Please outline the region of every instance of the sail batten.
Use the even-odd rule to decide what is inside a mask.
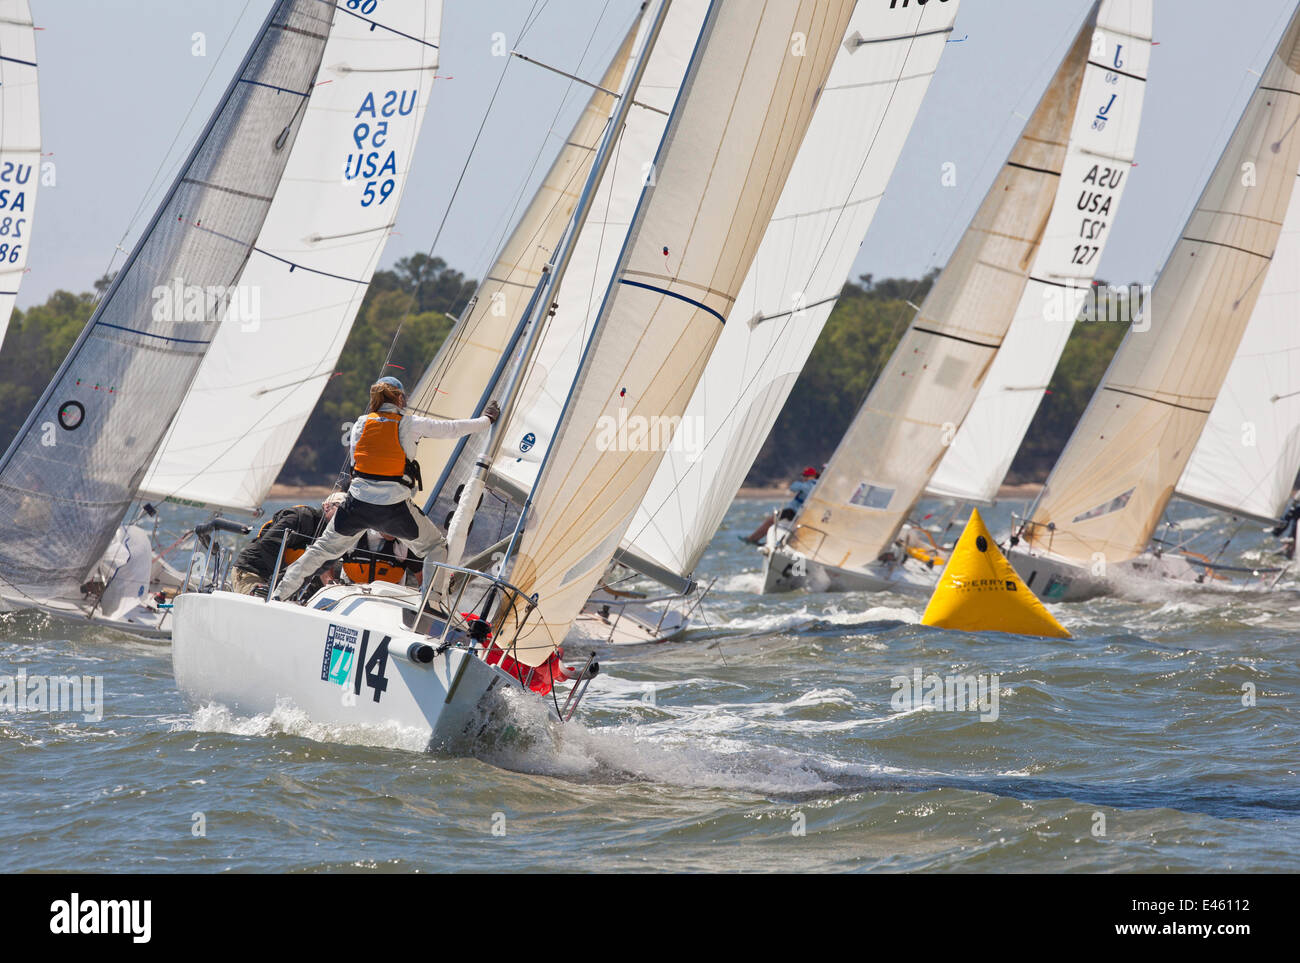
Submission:
[[[0,194],[0,342],[2,346],[19,289],[25,274],[33,226],[37,189],[41,176],[41,142],[35,30],[27,0],[0,0],[0,188],[4,189]]]
[[[1132,30],[1133,24],[1151,24],[1151,0],[1111,0],[1099,7],[1093,48],[1063,168],[1062,188],[1015,315],[979,392],[926,488],[930,495],[982,503],[993,502],[1035,414],[1069,336],[1075,318],[1088,295],[1123,199],[1138,137],[1150,53],[1149,30]],[[1088,172],[1101,163],[1106,165],[1105,216],[1081,220],[1079,203],[1087,203]],[[1077,185],[1081,192],[1076,200],[1065,188]],[[1078,246],[1084,236],[1089,246],[1082,258]],[[1037,392],[1022,386],[1027,382],[1042,382]],[[1043,286],[1055,287],[1065,293],[1053,297]],[[1097,118],[1104,106],[1106,120],[1099,126]],[[1049,317],[1044,307],[1054,305]]]
[[[1188,465],[1264,291],[1300,167],[1300,95],[1300,58],[1300,13],[1292,17],[1156,283],[1140,320],[1126,335],[1047,482],[1024,535],[1030,544],[1078,564],[1125,561],[1142,553]]]
[[[1227,375],[1175,492],[1179,498],[1255,520],[1275,521],[1284,511],[1300,466],[1300,326],[1295,322],[1300,315],[1300,192],[1293,191],[1279,238],[1257,301]]]
[[[158,210],[0,464],[0,576],[5,586],[36,597],[79,598],[82,579],[102,555],[129,506],[228,306],[238,297],[237,283],[262,224],[293,144],[302,116],[303,99],[281,91],[312,90],[335,6],[313,0],[279,0]]]
[[[345,16],[340,8],[323,55],[321,78],[305,111],[295,145],[240,285],[257,299],[224,320],[142,486],[143,495],[257,513],[332,374],[394,224],[434,81],[443,0],[414,0],[377,9],[370,17]],[[394,81],[392,72],[411,75]]]
[[[775,421],[838,297],[947,43],[959,6],[952,2],[900,11],[858,5],[847,29],[852,41],[840,48],[792,170],[716,347],[629,531],[622,550],[643,575],[659,568],[658,580],[677,590],[694,570]]]
[[[1045,247],[1063,248],[1067,231],[1080,229],[1072,191],[1086,186],[1090,168],[1071,149],[1081,129],[1088,129],[1098,96],[1127,115],[1127,99],[1107,90],[1103,71],[1088,63],[1099,34],[1101,12],[1117,2],[1095,5],[1070,44],[1064,58],[970,224],[881,373],[800,512],[786,546],[792,551],[831,568],[861,569],[876,562],[889,547],[947,453],[952,440],[990,376],[1013,321],[1021,313],[1042,315],[1042,291],[1060,288],[1036,284],[1030,279],[1060,267],[1061,259],[1045,263],[1040,256]],[[1116,175],[1108,168],[1099,177]]]
[[[642,17],[632,24],[530,202],[480,284],[466,310],[409,396],[410,409],[429,416],[460,419],[475,409],[496,371],[505,369],[502,360],[545,267],[564,234],[590,170],[616,98],[607,91],[619,88],[646,20]],[[417,454],[426,486],[421,495],[439,501],[435,519],[445,527],[453,500],[434,483],[446,478],[460,478],[467,466],[448,464],[459,451],[461,462],[477,457],[462,441],[422,439]]]
[[[612,558],[658,466],[663,453],[619,444],[616,427],[620,419],[679,419],[697,385],[729,309],[745,277],[788,176],[849,21],[852,2],[785,2],[762,5],[711,4],[663,137],[651,161],[654,177],[643,187],[574,380],[532,492],[532,503],[514,554],[507,560],[509,581],[538,598],[538,608],[515,641],[514,656],[525,664],[541,664],[555,651]],[[792,35],[807,38],[804,56],[788,56]],[[655,278],[648,286],[620,283]]]

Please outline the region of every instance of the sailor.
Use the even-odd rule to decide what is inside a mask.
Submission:
[[[367,584],[379,581],[403,585],[409,572],[419,585],[423,559],[410,552],[408,548],[392,535],[369,529],[355,548],[343,556],[341,564],[342,572],[352,584]]]
[[[367,414],[354,424],[350,438],[353,477],[346,498],[323,533],[286,572],[272,597],[284,600],[294,595],[310,572],[354,549],[368,528],[392,534],[429,565],[438,549],[445,553],[445,536],[412,501],[410,496],[419,483],[418,466],[414,460],[418,441],[423,438],[451,439],[488,430],[501,413],[495,401],[489,403],[481,417],[463,420],[442,420],[404,413],[407,399],[402,382],[389,375],[372,384]]]
[[[780,521],[789,521],[794,519],[808,496],[815,487],[820,474],[816,468],[809,466],[804,469],[800,478],[790,484],[789,489],[792,493],[792,497],[780,511],[779,516]],[[774,520],[769,516],[754,532],[742,540],[755,544],[761,543]]]
[[[1283,553],[1288,560],[1294,558],[1297,532],[1297,524],[1300,519],[1300,492],[1296,492],[1279,522],[1272,530],[1273,536],[1283,538]]]
[[[277,511],[262,527],[254,538],[236,557],[231,574],[231,591],[250,595],[266,586],[273,574],[282,539],[287,539],[281,565],[282,571],[299,558],[346,498],[344,492],[334,492],[325,499],[319,509],[313,506],[299,505]],[[329,569],[320,572],[321,581],[325,584],[332,580]]]

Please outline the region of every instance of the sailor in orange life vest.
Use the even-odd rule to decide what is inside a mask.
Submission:
[[[408,464],[414,461],[417,443],[421,438],[455,438],[487,430],[501,414],[495,401],[489,403],[480,418],[461,420],[441,420],[403,413],[407,399],[402,383],[390,375],[371,386],[368,413],[354,424],[350,441],[353,469],[347,500],[338,509],[323,533],[287,571],[273,593],[276,600],[291,598],[306,578],[323,564],[343,556],[355,547],[369,528],[396,536],[413,554],[424,557],[426,566],[437,556],[445,557],[444,535],[410,499],[415,485],[408,478]]]

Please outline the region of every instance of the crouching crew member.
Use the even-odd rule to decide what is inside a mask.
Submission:
[[[313,506],[299,505],[277,511],[261,528],[255,537],[236,557],[231,574],[231,591],[250,595],[260,588],[264,589],[273,574],[282,538],[287,538],[281,566],[282,571],[302,556],[307,548],[346,498],[344,492],[334,492],[326,498],[319,509]],[[326,583],[330,580],[327,569],[321,576]]]

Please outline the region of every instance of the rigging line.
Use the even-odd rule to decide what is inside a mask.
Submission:
[[[245,0],[244,6],[213,61],[208,74],[201,85],[167,149],[164,153],[136,208],[131,215],[122,235],[114,249],[103,275],[107,276],[111,273],[118,254],[153,193],[172,153],[210,82],[217,68],[221,63],[230,42],[244,20],[252,0]]]
[[[480,288],[489,280],[506,242],[506,238],[516,220],[516,214],[526,192],[528,181],[536,170],[548,139],[567,104],[574,85],[570,83],[559,103],[546,135],[542,139],[532,162],[515,195],[515,202],[510,214],[503,224],[494,250],[497,252],[482,273],[484,280],[479,283]],[[459,352],[465,343],[464,337],[469,333],[468,324],[458,333],[454,327],[448,338],[456,337],[447,352],[440,372],[433,372],[430,386],[436,395],[447,371],[454,366],[460,356]],[[609,8],[611,0],[607,0],[594,26],[581,55],[576,69],[581,69],[599,28]],[[547,222],[562,202],[562,195],[557,194],[543,223]],[[570,188],[578,177],[574,170],[565,186]],[[537,245],[530,243],[530,250]],[[471,298],[478,294],[477,288]]]
[[[375,377],[381,377],[390,363],[403,327],[418,302],[419,293],[424,281],[424,273],[433,260],[433,256],[478,145],[513,58],[506,58],[493,91],[452,192],[426,256],[426,262],[416,273],[413,290],[408,299],[407,306],[396,327],[383,364]],[[537,7],[538,0],[534,1],[529,17]],[[524,31],[528,27],[526,16]]]
[[[836,218],[803,286],[806,291],[831,244],[831,237],[843,216],[848,202],[856,188],[865,170],[880,133],[884,126],[898,88],[902,82],[905,69],[917,36],[913,33],[908,47],[907,54],[903,57],[886,105],[858,171]],[[703,446],[704,451],[715,441],[722,430],[721,425],[727,424],[762,372],[761,366],[750,378],[723,418],[721,424]],[[677,480],[656,509],[648,514],[647,520],[636,534],[630,539],[634,541],[647,531],[657,515],[668,505],[669,501],[678,491],[690,472],[690,468]],[[778,344],[783,339],[789,326],[794,321],[795,311],[786,314],[775,340]],[[913,294],[923,280],[914,285]],[[920,17],[916,23],[919,30]],[[876,368],[878,375],[880,366]]]
[[[1207,186],[1213,171],[1226,152],[1232,135],[1254,96],[1256,89],[1262,82],[1262,77],[1275,54],[1278,41],[1270,40],[1281,35],[1280,27],[1293,13],[1284,12],[1276,17],[1260,44],[1256,48],[1255,61],[1259,62],[1260,51],[1267,49],[1268,53],[1261,72],[1254,74],[1261,79],[1251,89],[1245,101],[1239,109],[1233,109],[1248,75],[1255,72],[1247,69],[1238,83],[1227,110],[1221,119],[1214,138],[1208,142],[1194,185],[1201,185],[1201,191],[1190,198],[1177,221],[1170,221],[1178,225],[1171,232],[1173,238],[1164,248],[1171,254],[1201,200],[1201,194]],[[1223,137],[1224,128],[1230,128],[1227,138]],[[1159,270],[1163,274],[1163,265]]]
[[[897,337],[896,347],[906,333],[907,325],[920,316],[920,308],[913,303],[927,275],[938,266],[935,262],[937,258],[940,247],[936,247],[931,253],[930,269],[914,284],[906,301],[907,305],[914,313],[909,317],[906,311],[901,311],[898,319],[891,333],[891,337]],[[1078,32],[1070,29],[1066,34],[1064,45],[1059,39],[1056,47],[1052,48],[1038,66],[1036,73],[1042,72],[1044,65],[1054,62],[1063,63],[1070,50],[1071,36]],[[859,404],[859,410],[865,402],[887,362],[893,356],[893,351],[880,353],[876,360],[875,368],[868,382],[869,386],[866,394],[862,398]],[[992,142],[980,163],[979,168],[982,175],[996,146],[996,142]],[[949,233],[958,222],[955,217],[950,219],[944,235],[943,246],[947,246]],[[984,182],[982,176],[973,180],[963,199],[963,204],[971,195],[976,185]],[[1020,141],[1022,135],[1017,135],[1008,153],[1008,163]],[[978,206],[967,222],[967,226],[973,222],[979,211]],[[1014,111],[1003,122],[1004,130],[1011,118],[1016,115]],[[990,185],[990,189],[1003,168],[999,167]],[[1049,87],[1056,74],[1055,69],[1047,81]],[[1025,121],[1026,127],[1033,116],[1033,110]],[[941,275],[941,270],[931,283],[931,288]],[[959,235],[957,242],[953,245],[953,249],[960,244],[961,239]],[[1056,51],[1063,48],[1064,52],[1056,56]],[[1040,101],[1048,88],[1043,87],[1044,94],[1040,96]],[[1082,78],[1080,84],[1080,96],[1082,92]],[[906,318],[907,324],[901,324]]]
[[[640,536],[648,527],[652,519],[668,504],[669,500],[678,490],[681,486],[686,476],[690,474],[689,468],[682,478],[677,481],[656,510],[649,514],[650,518],[633,539]],[[884,365],[893,352],[881,352],[877,359],[877,363],[874,371],[868,383],[873,386],[884,366]],[[920,289],[921,285],[925,283],[926,277],[930,272],[926,271],[914,284],[911,291],[911,296],[905,299],[910,306],[917,293]],[[894,85],[891,90],[889,104],[892,104],[893,99],[896,92],[903,79],[903,73],[904,67],[900,67],[899,73],[895,79]],[[892,328],[891,336],[899,336],[900,327],[906,327],[900,323],[909,317],[906,312],[902,312]],[[917,32],[914,32],[911,36],[907,54],[903,59],[903,64],[905,65],[919,34],[920,20],[918,17],[917,26]],[[742,392],[741,398],[736,399],[723,422],[724,425],[729,421],[736,408],[739,404],[745,393]],[[987,150],[983,159],[980,164],[980,171],[987,165],[989,156],[992,154],[995,144],[994,142]],[[793,314],[783,321],[780,333],[776,336],[779,339],[784,337],[786,328],[793,320]],[[817,262],[809,276],[810,281],[825,252],[829,245],[829,240],[819,254]],[[966,196],[969,197],[976,184],[982,181],[977,177],[967,189]],[[714,433],[704,447],[707,449],[709,445],[713,443],[721,429],[720,427]],[[881,124],[877,129],[873,135],[872,144],[873,147],[883,124],[883,118]],[[1043,63],[1050,63],[1056,48],[1053,48],[1048,54]],[[855,177],[854,185],[855,187],[864,167],[866,162],[864,158],[863,166],[860,168],[858,177]],[[746,387],[746,392],[749,387],[758,376],[759,372],[755,372],[755,374]],[[950,218],[948,230],[951,230],[953,225],[957,222],[955,218]],[[938,249],[937,247],[930,257],[936,257]],[[1010,118],[1008,117],[1003,123],[1003,127],[1005,128]],[[1066,49],[1068,51],[1068,36],[1067,34]],[[1040,64],[1039,71],[1043,70],[1041,62]],[[1077,32],[1071,30],[1070,35]],[[870,395],[870,387],[866,393]],[[867,157],[871,153],[869,148]],[[843,209],[841,209],[840,217],[843,213]],[[861,401],[865,402],[865,395]],[[1063,55],[1057,59],[1063,59]],[[888,110],[888,103],[886,109],[886,114]],[[1018,143],[1019,137],[1015,142]],[[858,407],[861,408],[861,402]],[[1015,143],[1012,148],[1014,150]],[[805,284],[805,288],[809,285]],[[917,312],[919,315],[919,308]]]

